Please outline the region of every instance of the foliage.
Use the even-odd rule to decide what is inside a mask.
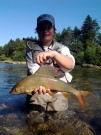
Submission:
[[[85,20],[82,27],[81,28],[81,35],[82,33],[81,38],[81,40],[84,44],[86,41],[87,40],[91,40],[92,44],[95,40],[96,42],[96,38],[99,28],[100,28],[96,20],[92,20],[92,18],[88,15]]]
[[[16,51],[12,57],[11,57],[13,61],[25,61],[25,52],[23,51],[24,52],[19,51],[18,50],[16,54]]]
[[[56,33],[55,34],[54,38],[59,42],[65,45],[70,48],[71,52],[74,56],[76,60],[76,64],[89,63],[99,65],[101,65],[101,34],[99,31],[100,28],[96,20],[95,19],[93,20],[90,15],[87,15],[87,16],[84,21],[80,29],[76,25],[73,30],[69,27],[63,29],[62,32]],[[9,42],[2,47],[0,47],[0,60],[5,60],[10,59],[14,61],[25,61],[25,59],[26,43],[24,40],[17,38],[15,41],[11,39]],[[30,37],[27,38],[34,39],[38,39],[35,37],[36,38]]]
[[[79,51],[76,56],[74,53],[75,60],[76,62],[76,64],[80,64],[84,62],[84,52],[83,51]]]

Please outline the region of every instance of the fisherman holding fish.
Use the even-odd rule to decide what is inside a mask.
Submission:
[[[28,70],[28,75],[32,75],[33,74],[38,70],[40,66],[44,64],[46,65],[50,65],[54,67],[59,67],[64,73],[65,74],[59,77],[59,79],[64,81],[68,83],[71,82],[72,78],[72,77],[69,72],[74,68],[75,64],[75,60],[68,47],[55,41],[54,39],[55,31],[56,31],[55,24],[55,20],[53,16],[49,14],[41,14],[37,19],[37,24],[36,31],[38,35],[38,41],[33,42],[29,41],[27,41],[26,54],[26,62]],[[68,101],[60,92],[56,92],[55,94],[55,98],[53,98],[48,94],[46,89],[44,86],[40,86],[40,87],[33,89],[33,95],[27,95],[26,102],[26,106],[30,109],[32,110],[41,112],[46,111],[64,111],[68,109]],[[49,88],[48,90],[50,91]]]

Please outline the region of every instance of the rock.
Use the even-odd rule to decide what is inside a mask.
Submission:
[[[80,66],[87,68],[91,68],[95,66],[92,64],[83,64]]]
[[[87,68],[97,68],[101,69],[101,66],[99,66],[91,64],[85,64],[85,63],[81,65],[82,67]]]
[[[36,135],[95,135],[93,128],[87,123],[78,118],[78,117],[74,111],[67,111],[65,112],[57,112],[41,113],[33,112],[29,114],[26,121],[28,125],[29,131],[31,135],[33,134]]]

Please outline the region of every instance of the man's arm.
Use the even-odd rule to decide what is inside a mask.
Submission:
[[[43,52],[39,53],[36,59],[36,60],[38,64],[42,64],[48,59],[54,59],[59,66],[68,70],[68,71],[73,69],[73,68],[75,64],[75,60],[73,56],[71,54],[68,48],[67,47],[63,47],[61,51],[61,53],[59,53],[56,51],[51,51]]]

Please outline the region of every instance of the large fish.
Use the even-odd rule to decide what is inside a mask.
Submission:
[[[28,76],[20,80],[12,89],[9,93],[12,94],[30,94],[30,96],[33,92],[34,87],[35,88],[39,88],[39,86],[42,86],[46,88],[47,92],[48,93],[52,96],[54,95],[52,91],[52,90],[56,90],[57,92],[61,92],[65,97],[69,98],[70,94],[72,94],[76,96],[78,100],[82,107],[84,107],[85,103],[85,99],[84,97],[91,94],[91,92],[87,91],[81,91],[77,90],[69,84],[63,81],[58,79],[57,76],[61,75],[61,73],[59,69],[57,68],[55,68],[51,66],[46,65],[42,65],[36,72],[35,74],[31,75]],[[49,91],[48,89],[50,89],[50,93]]]

